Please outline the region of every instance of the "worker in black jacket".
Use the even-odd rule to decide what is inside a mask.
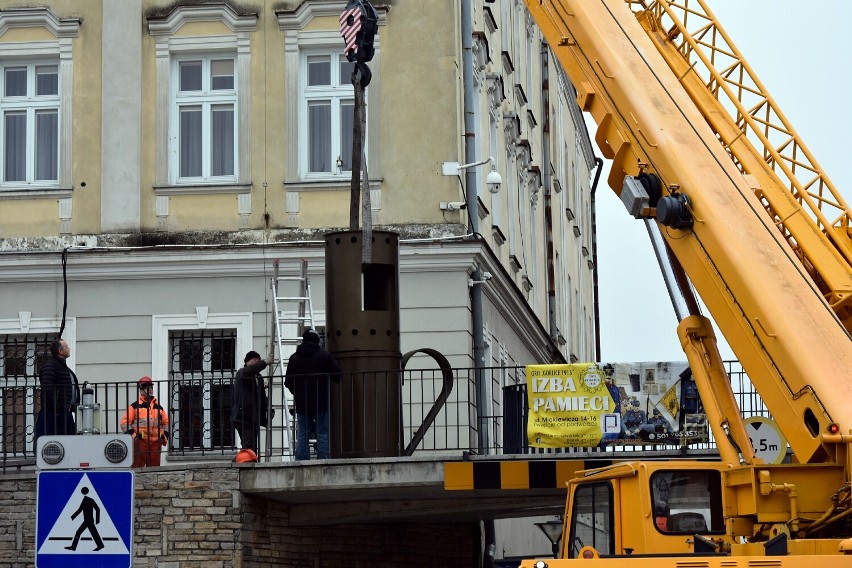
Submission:
[[[263,378],[260,374],[272,360],[271,355],[265,362],[256,351],[249,351],[244,358],[244,367],[236,372],[231,388],[232,403],[231,420],[240,437],[241,443],[241,448],[251,450],[256,453],[258,449],[259,429],[261,425],[265,426],[268,400]]]
[[[294,397],[296,421],[296,460],[309,460],[310,456],[308,441],[310,432],[313,428],[316,434],[318,459],[329,459],[329,415],[330,381],[339,379],[340,370],[333,356],[320,346],[320,336],[314,329],[307,329],[302,336],[302,343],[298,346],[296,351],[289,359],[286,371],[285,385]]]
[[[51,357],[42,367],[40,371],[41,410],[37,418],[35,432],[35,440],[42,435],[71,435],[76,434],[76,426],[73,414],[79,401],[79,387],[76,375],[67,365],[67,360],[71,353],[70,347],[64,339],[58,338],[52,342],[49,348]]]

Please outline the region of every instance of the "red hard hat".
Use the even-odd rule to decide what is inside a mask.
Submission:
[[[150,385],[154,384],[151,378],[147,376],[143,376],[138,382],[138,386]]]
[[[241,449],[237,454],[235,458],[235,463],[243,463],[258,462],[259,460],[258,456],[253,450],[249,449]]]

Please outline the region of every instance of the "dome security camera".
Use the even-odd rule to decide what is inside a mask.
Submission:
[[[496,169],[492,169],[489,173],[486,178],[486,184],[488,189],[490,193],[495,194],[499,192],[502,181],[502,177]]]

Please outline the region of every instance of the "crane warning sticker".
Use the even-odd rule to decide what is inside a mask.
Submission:
[[[530,365],[526,367],[527,393],[529,411],[527,429],[529,446],[551,448],[604,446],[614,444],[675,444],[708,441],[706,420],[695,383],[686,362],[640,363],[583,363],[559,365]]]

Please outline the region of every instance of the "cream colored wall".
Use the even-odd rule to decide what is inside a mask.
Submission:
[[[60,18],[81,18],[80,35],[72,40],[74,68],[72,109],[74,137],[72,165],[73,202],[72,233],[97,233],[99,229],[100,201],[100,119],[101,97],[100,93],[101,35],[101,0],[58,0],[49,2],[52,13]],[[59,233],[59,209],[56,198],[40,198],[18,203],[8,200],[2,201],[3,215],[0,224],[0,237],[48,236]],[[55,41],[56,37],[44,27],[32,28],[10,28],[0,38],[0,42],[39,41]],[[0,10],[21,7],[20,1],[0,0]]]
[[[461,55],[458,22],[459,6],[456,0],[432,0],[427,13],[419,2],[397,2],[388,16],[389,23],[381,38],[382,60],[382,123],[383,205],[385,218],[405,223],[444,222],[458,222],[458,215],[454,213],[444,216],[438,206],[439,201],[462,201],[457,177],[441,175],[441,162],[446,161],[464,162],[462,134]]]
[[[20,236],[41,237],[59,234],[59,206],[56,199],[41,199],[39,200],[5,200],[1,202],[2,214],[2,223],[0,223],[0,234],[4,238],[12,238]]]
[[[102,101],[100,72],[102,59],[101,42],[101,0],[68,0],[50,5],[59,16],[81,16],[80,36],[73,40],[74,77],[73,118],[73,149],[72,180],[74,189],[72,198],[73,212],[71,227],[73,234],[100,232],[101,127],[101,105]],[[55,4],[59,4],[62,8],[54,8]]]
[[[158,145],[156,124],[157,114],[163,110],[157,108],[157,85],[155,47],[155,40],[147,31],[146,26],[140,21],[140,28],[142,35],[141,55],[142,89],[142,105],[143,109],[141,125],[141,158],[142,162],[141,173],[141,231],[152,231],[157,229],[156,208],[156,197],[152,189],[155,183],[157,167],[156,154]],[[142,13],[146,14],[155,6],[162,5],[162,2],[151,2],[143,0]]]
[[[237,220],[234,214],[237,209],[237,196],[232,194],[217,195],[205,195],[202,207],[197,196],[177,195],[170,197],[170,213],[168,221],[169,229],[173,231],[233,230],[237,229]]]
[[[48,30],[43,27],[28,27],[24,28],[9,28],[2,37],[2,42],[20,42],[43,41],[48,41],[55,40],[55,36]]]
[[[441,161],[461,160],[461,79],[456,0],[441,0],[424,19],[422,8],[410,3],[395,4],[388,15],[388,25],[380,28],[380,57],[370,66],[380,65],[382,106],[367,111],[379,115],[382,171],[370,171],[374,178],[381,178],[381,216],[385,223],[440,223],[445,221],[437,202],[460,200],[457,178],[441,176]],[[283,36],[273,12],[279,3],[267,1],[258,10],[261,14],[258,31],[251,33],[252,102],[251,153],[252,208],[249,226],[262,229],[266,212],[271,227],[348,227],[349,205],[349,186],[320,192],[300,191],[300,210],[295,222],[287,217],[283,181],[287,176],[284,157],[295,142],[285,138],[284,107]],[[156,229],[155,195],[146,189],[154,185],[156,134],[154,127],[156,80],[153,37],[143,33],[143,105],[152,111],[143,114],[143,157],[142,228]],[[236,208],[223,201],[199,196],[211,218],[221,222],[210,229],[235,230],[239,220]],[[190,23],[179,30],[178,36],[215,35],[230,33],[222,24]],[[312,19],[305,31],[336,30],[339,25],[336,16]],[[168,228],[187,225],[182,209],[169,208]],[[168,5],[162,1],[147,1],[142,10]],[[459,214],[449,214],[446,220],[458,222]],[[225,206],[222,211],[210,209]]]
[[[264,11],[267,15],[260,20],[258,33],[263,37],[252,38],[252,73],[253,77],[252,104],[252,135],[256,142],[252,144],[252,211],[249,222],[252,227],[263,227],[263,214],[268,213],[270,217],[270,227],[285,227],[288,223],[284,207],[285,201],[284,187],[282,182],[285,178],[285,153],[289,147],[285,136],[284,97],[284,68],[282,63],[284,54],[283,34],[279,30],[277,21],[269,7],[271,3],[267,2]],[[264,209],[264,199],[267,205]]]

